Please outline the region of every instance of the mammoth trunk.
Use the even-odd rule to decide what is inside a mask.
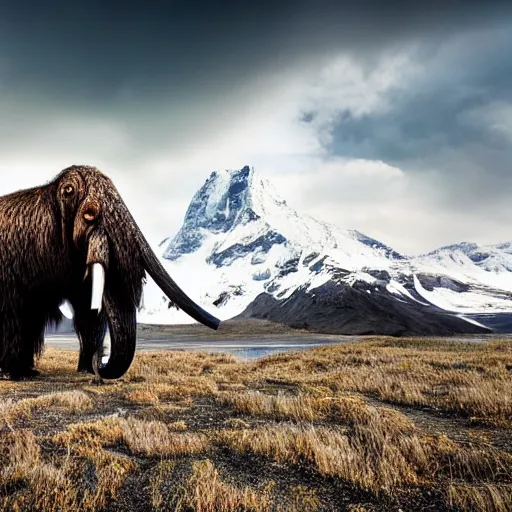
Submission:
[[[149,274],[171,301],[197,321],[213,329],[217,329],[220,322],[188,297],[167,273],[147,242],[123,201],[112,188],[112,194],[107,203],[112,209],[112,215],[104,214],[102,228],[90,235],[87,262],[87,268],[92,268],[95,263],[101,263],[106,272],[106,277],[103,304],[109,327],[111,342],[111,353],[107,363],[102,363],[102,350],[97,350],[93,364],[95,372],[102,378],[113,379],[121,377],[129,368],[134,357],[136,345],[136,313],[142,294],[142,289],[145,271]]]
[[[202,324],[215,330],[219,327],[220,321],[202,308],[186,295],[168,274],[154,253],[128,210],[120,198],[118,198],[120,205],[125,214],[134,237],[134,241],[139,248],[144,268],[154,281],[167,296],[167,297],[186,313]]]

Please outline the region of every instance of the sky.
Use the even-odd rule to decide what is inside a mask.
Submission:
[[[134,3],[99,0],[43,3],[32,1],[1,3],[0,42],[0,194],[45,183],[71,164],[95,165],[111,177],[150,242],[155,244],[178,231],[192,196],[215,169],[237,169],[249,165],[271,180],[288,204],[319,219],[372,236],[406,254],[422,254],[442,245],[463,241],[491,244],[512,240],[512,1],[316,1],[202,2],[178,1]]]

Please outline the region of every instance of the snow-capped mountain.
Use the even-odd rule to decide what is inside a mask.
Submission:
[[[178,284],[195,300],[222,320],[242,314],[251,305],[255,316],[266,316],[265,308],[275,311],[290,307],[298,295],[311,299],[325,296],[324,290],[329,289],[329,302],[340,308],[340,298],[335,299],[334,289],[356,303],[375,319],[371,332],[377,328],[380,316],[393,311],[397,326],[406,325],[405,316],[414,313],[423,317],[439,313],[442,309],[464,314],[503,311],[512,311],[512,243],[486,247],[467,243],[442,248],[421,257],[406,257],[380,242],[354,230],[343,230],[296,211],[281,198],[272,185],[253,169],[246,166],[239,170],[213,172],[191,201],[181,228],[176,235],[163,241],[159,248],[165,267]],[[145,323],[184,323],[193,321],[182,312],[172,308],[155,285],[150,280],[145,288],[143,307],[139,313],[139,321]],[[429,318],[428,324],[443,323],[437,318]],[[455,317],[458,324],[474,325]],[[385,303],[387,307],[377,315],[376,311]],[[457,331],[457,326],[450,324],[450,329]],[[258,308],[253,302],[258,298]]]
[[[478,280],[483,280],[501,285],[508,285],[512,284],[508,277],[512,274],[512,243],[504,243],[496,245],[482,245],[474,243],[463,242],[458,244],[449,245],[438,249],[418,258],[424,264],[439,265],[444,268],[453,269],[457,268],[466,275],[473,276]]]
[[[411,260],[411,272],[415,273],[419,282],[416,287],[423,297],[442,308],[454,311],[477,313],[487,313],[508,312],[512,311],[512,244],[508,243],[486,246],[474,243],[464,242],[443,247],[425,255],[420,256]]]
[[[271,184],[247,166],[239,171],[214,171],[191,201],[182,227],[174,238],[164,240],[160,246],[164,264],[174,279],[206,307],[214,307],[216,315],[223,319],[238,315],[259,293],[268,292],[281,299],[305,283],[315,286],[330,279],[330,268],[349,274],[365,266],[374,269],[388,269],[393,262],[403,257],[387,246],[356,231],[344,231],[297,212],[282,199]],[[180,312],[165,310],[166,302],[158,291],[156,295],[164,302],[147,299],[156,288],[146,287],[144,308],[140,315],[140,321],[169,321],[179,315],[184,322],[187,317]]]
[[[306,215],[300,215],[281,198],[270,183],[247,166],[237,171],[215,171],[193,198],[185,217],[184,224],[176,236],[168,244],[163,254],[164,259],[175,261],[186,255],[193,253],[212,242],[209,262],[217,268],[227,266],[248,254],[265,254],[277,246],[286,246],[286,253],[296,253],[314,249],[331,255],[348,268],[359,266],[361,262],[371,265],[388,265],[385,261],[402,258],[390,248],[356,231],[342,231],[333,226],[318,221]],[[253,265],[262,264],[257,257]]]

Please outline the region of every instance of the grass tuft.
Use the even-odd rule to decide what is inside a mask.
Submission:
[[[477,486],[471,486],[463,484],[451,484],[448,489],[448,501],[451,506],[463,512],[510,512],[512,504],[512,485],[499,485],[485,484]]]
[[[260,512],[268,512],[275,510],[270,493],[271,485],[261,491],[256,491],[248,487],[240,488],[233,486],[222,479],[219,472],[210,459],[193,462],[192,471],[185,484],[173,498],[173,509],[178,512],[192,510],[199,512],[229,512],[237,510]]]

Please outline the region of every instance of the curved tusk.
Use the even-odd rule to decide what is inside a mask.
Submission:
[[[92,287],[91,306],[91,310],[97,310],[99,314],[101,310],[105,280],[105,272],[103,266],[99,263],[94,263],[92,266]]]

